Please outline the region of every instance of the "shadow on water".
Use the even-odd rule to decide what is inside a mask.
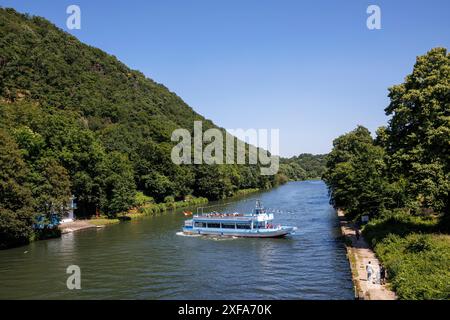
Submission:
[[[296,234],[286,238],[276,239],[257,239],[190,237],[180,236],[179,232],[186,217],[178,212],[157,215],[106,227],[64,235],[61,239],[37,242],[28,246],[0,252],[0,298],[73,299],[127,299],[131,298],[144,299],[353,299],[353,293],[350,270],[339,232],[336,214],[329,205],[326,187],[320,180],[290,183],[268,191],[233,200],[231,204],[218,203],[216,211],[237,212],[251,212],[255,203],[246,199],[260,198],[266,208],[274,211],[276,222],[285,225],[293,225],[299,228]],[[82,290],[68,290],[66,286],[66,267],[74,264],[80,266],[82,275]]]

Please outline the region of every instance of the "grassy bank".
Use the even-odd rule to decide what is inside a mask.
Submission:
[[[247,189],[241,189],[236,191],[233,196],[243,196],[257,192],[261,191],[260,190],[259,188],[249,188]]]
[[[145,204],[134,210],[130,210],[126,215],[134,218],[145,215],[150,215],[167,211],[168,210],[172,210],[194,206],[204,204],[208,202],[208,199],[201,197],[198,198],[194,197],[189,198],[183,201],[174,201],[171,199],[163,203],[149,203]]]
[[[399,210],[383,216],[368,223],[363,230],[363,235],[371,244],[382,263],[386,266],[392,288],[397,294],[400,299],[450,299],[450,235],[439,234],[438,220],[434,217],[419,217],[410,215]]]
[[[93,218],[88,220],[89,223],[96,226],[101,226],[113,224],[121,222],[120,221],[120,220],[116,218],[113,218],[102,217],[98,218]]]

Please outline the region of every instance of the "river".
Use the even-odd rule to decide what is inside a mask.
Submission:
[[[275,213],[276,223],[298,226],[297,234],[281,239],[229,239],[183,236],[179,234],[185,217],[176,211],[113,225],[100,229],[91,229],[63,235],[62,238],[35,242],[27,246],[0,251],[0,299],[354,299],[349,265],[340,235],[336,213],[328,203],[327,186],[321,181],[304,181],[289,183],[265,192],[253,194],[229,204],[223,204],[213,210],[248,212],[254,207],[254,198],[260,198],[264,206]],[[78,265],[81,270],[81,290],[68,290],[66,268],[70,265]]]

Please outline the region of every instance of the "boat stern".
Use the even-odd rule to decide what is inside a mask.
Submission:
[[[286,234],[295,234],[296,230],[298,230],[298,228],[294,226],[281,226],[281,229],[286,232],[288,233]]]
[[[184,221],[183,232],[187,234],[192,234],[193,232],[193,220],[191,219]]]

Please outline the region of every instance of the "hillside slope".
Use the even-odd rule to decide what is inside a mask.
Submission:
[[[316,179],[320,179],[325,171],[326,167],[325,168],[326,163],[325,159],[326,155],[316,155],[304,153],[290,158],[280,158],[280,173],[284,174],[289,180],[301,180]]]

